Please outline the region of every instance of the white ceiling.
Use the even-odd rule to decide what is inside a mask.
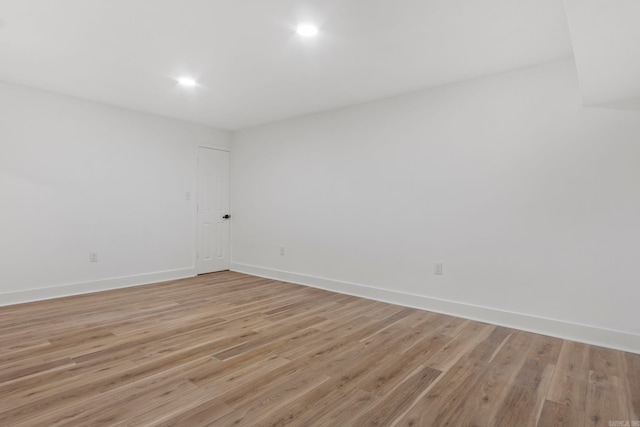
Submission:
[[[603,105],[631,109],[640,109],[640,0],[565,0],[583,100],[586,105]]]
[[[573,55],[563,1],[559,0],[143,0],[0,0],[0,80],[20,84],[110,104],[232,130],[295,116],[363,102],[425,88],[531,65]],[[293,32],[298,21],[315,21],[321,28],[317,39],[302,39]],[[198,88],[188,89],[176,86],[175,78],[190,74],[200,83]]]

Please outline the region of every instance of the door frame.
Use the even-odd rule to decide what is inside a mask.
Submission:
[[[193,185],[192,199],[193,205],[192,213],[193,227],[193,248],[192,252],[193,266],[193,276],[199,275],[198,270],[198,241],[199,237],[198,232],[198,202],[199,198],[198,175],[198,153],[200,148],[229,152],[229,211],[231,212],[232,208],[231,203],[231,174],[232,152],[232,147],[223,146],[212,144],[197,144],[194,149],[194,162]],[[229,224],[229,262],[231,265],[231,246],[232,232],[231,221]]]

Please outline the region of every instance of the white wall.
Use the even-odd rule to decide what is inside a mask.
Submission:
[[[582,108],[573,59],[349,108],[280,122],[235,133],[232,184],[233,224],[232,269],[453,313],[551,334],[640,352],[640,324],[638,317],[640,294],[640,112]],[[432,266],[438,261],[444,262],[444,276],[434,276]],[[286,256],[280,256],[279,246],[286,246]]]
[[[231,146],[228,133],[178,121],[111,107],[7,84],[0,84],[0,282],[0,304],[161,280],[192,275],[194,266],[195,212],[193,197],[187,202],[186,191],[195,196],[196,145]],[[98,251],[98,263],[89,263],[89,251]]]
[[[640,56],[631,54],[640,43],[640,27],[636,24],[640,14],[640,1],[616,1],[615,3],[603,1],[564,0],[566,15],[570,30],[573,52],[575,57],[582,96],[585,105],[632,109],[640,110]]]

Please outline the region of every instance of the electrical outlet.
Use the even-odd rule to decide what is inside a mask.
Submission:
[[[434,274],[437,275],[443,275],[443,263],[439,262],[436,262],[434,266]]]
[[[285,247],[280,247],[280,255],[283,256],[285,255]]]
[[[98,253],[96,252],[90,252],[89,255],[89,262],[98,262]]]

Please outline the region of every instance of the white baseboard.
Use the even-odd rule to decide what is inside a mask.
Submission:
[[[0,294],[0,306],[30,302],[62,297],[96,292],[142,285],[196,276],[195,268],[186,268],[115,278],[104,279],[102,280],[27,290]]]
[[[335,280],[297,273],[232,262],[230,270],[256,276],[289,282],[404,306],[451,315],[531,332],[640,354],[640,335],[586,325],[496,309],[447,300],[371,287],[365,285]]]

